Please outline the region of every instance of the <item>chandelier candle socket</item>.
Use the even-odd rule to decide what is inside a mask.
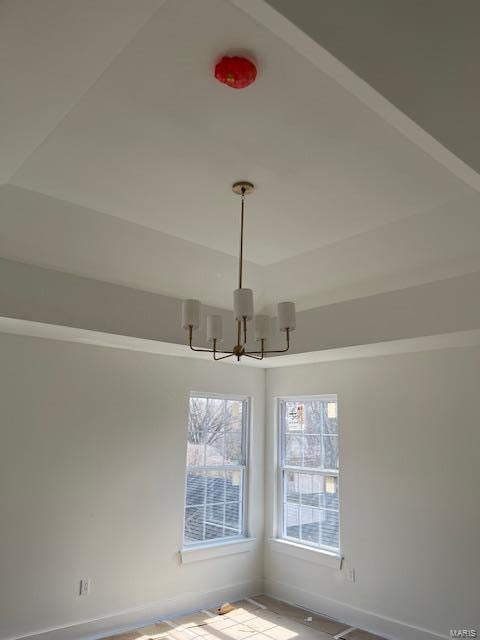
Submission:
[[[290,349],[290,332],[296,329],[295,310],[294,302],[283,302],[278,304],[278,319],[279,329],[286,334],[286,347],[278,350],[266,350],[265,345],[270,336],[270,318],[265,315],[259,315],[254,318],[254,311],[253,290],[243,287],[243,257],[245,202],[246,195],[254,192],[254,185],[250,182],[243,181],[235,183],[232,187],[233,192],[241,197],[239,268],[238,287],[233,293],[233,308],[236,327],[237,342],[230,351],[218,350],[218,344],[223,340],[223,323],[221,315],[207,315],[207,341],[213,344],[213,348],[199,348],[193,346],[193,331],[199,329],[201,305],[199,301],[190,299],[183,302],[182,309],[182,325],[189,333],[189,346],[193,351],[211,353],[215,361],[233,357],[239,361],[244,356],[255,359],[262,360],[266,354],[284,353]],[[253,320],[255,327],[255,340],[261,344],[260,350],[248,350],[247,345],[248,324]]]

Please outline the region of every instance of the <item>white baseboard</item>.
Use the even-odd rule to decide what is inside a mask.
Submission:
[[[41,631],[26,636],[4,639],[7,640],[97,640],[101,638],[151,624],[161,620],[179,616],[198,609],[214,607],[226,601],[233,601],[262,592],[262,580],[258,579],[240,584],[224,586],[218,589],[205,592],[189,592],[175,598],[166,598],[161,601],[138,607],[97,619],[80,622],[69,626]]]
[[[289,603],[299,606],[382,636],[390,640],[449,640],[447,636],[400,621],[388,618],[377,613],[360,609],[346,603],[284,583],[269,579],[263,581],[259,579],[239,584],[226,586],[206,592],[189,592],[175,598],[166,598],[157,602],[119,612],[94,620],[83,621],[69,626],[41,631],[25,636],[8,638],[4,640],[98,640],[112,634],[121,633],[165,619],[179,616],[194,610],[213,607],[225,601],[232,601],[260,593],[264,593]]]
[[[281,600],[346,623],[350,626],[357,627],[391,640],[448,640],[449,636],[439,634],[430,630],[414,626],[402,621],[388,618],[379,614],[354,607],[346,603],[335,600],[316,593],[310,592],[297,587],[270,579],[264,579],[264,593]]]

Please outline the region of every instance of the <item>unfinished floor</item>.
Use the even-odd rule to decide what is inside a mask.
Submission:
[[[251,599],[247,599],[234,603],[232,611],[223,615],[218,615],[215,609],[198,611],[170,620],[164,620],[153,625],[117,635],[111,636],[107,640],[151,640],[155,639],[176,640],[261,640],[332,640],[332,638],[350,640],[384,640],[379,636],[318,615],[303,609],[292,606],[264,595],[259,595]]]

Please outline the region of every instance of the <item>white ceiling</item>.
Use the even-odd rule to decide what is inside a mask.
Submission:
[[[161,0],[88,0],[3,0],[0,4],[0,40],[1,44],[0,69],[1,104],[0,119],[0,181],[7,181],[92,85],[116,56],[159,7]]]
[[[10,258],[172,295],[201,297],[207,303],[228,306],[235,279],[238,238],[238,199],[229,190],[234,179],[252,179],[259,187],[247,203],[246,250],[248,283],[258,291],[260,303],[267,305],[284,296],[297,298],[304,306],[414,283],[476,266],[480,229],[477,223],[475,190],[367,105],[272,31],[265,20],[254,19],[229,0],[70,0],[8,0],[0,5],[0,38],[6,49],[0,76],[6,87],[7,108],[0,113],[0,174],[6,184],[0,187],[0,255]],[[212,66],[220,53],[243,50],[255,55],[260,71],[257,82],[245,91],[231,91],[212,78]]]

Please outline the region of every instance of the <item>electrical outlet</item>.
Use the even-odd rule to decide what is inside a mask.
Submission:
[[[82,596],[86,596],[89,594],[90,590],[90,578],[86,577],[88,578],[82,578],[80,581],[79,595]]]
[[[355,582],[355,568],[348,564],[347,563],[346,570],[346,580],[353,583]]]

